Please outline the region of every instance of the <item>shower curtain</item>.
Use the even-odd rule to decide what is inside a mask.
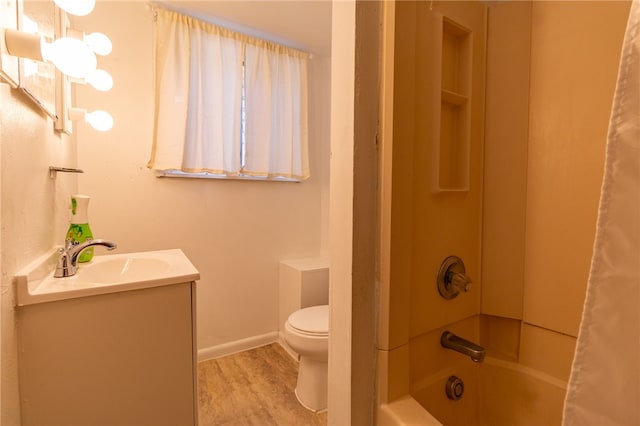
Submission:
[[[592,262],[584,308],[573,365],[564,406],[563,426],[606,425],[640,425],[640,0],[634,0],[631,5],[610,121],[604,175]]]

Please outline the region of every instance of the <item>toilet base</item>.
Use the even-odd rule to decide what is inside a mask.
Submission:
[[[295,393],[298,400],[305,408],[315,412],[320,412],[327,409],[328,373],[328,362],[301,356],[299,366],[297,383]]]

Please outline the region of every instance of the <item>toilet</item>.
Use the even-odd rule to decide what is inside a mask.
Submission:
[[[297,382],[295,393],[298,400],[302,405],[311,410],[317,412],[326,410],[327,406],[328,354],[329,305],[319,305],[299,309],[290,315],[284,325],[284,339],[291,349],[299,355],[299,366]]]

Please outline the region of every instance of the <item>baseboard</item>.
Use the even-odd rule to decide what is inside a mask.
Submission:
[[[284,337],[284,333],[283,332],[279,332],[279,338],[278,342],[281,346],[294,360],[299,361],[299,356],[287,343]]]
[[[275,332],[268,333],[218,345],[210,347],[204,348],[198,350],[198,362],[204,361],[244,351],[269,344],[279,341],[279,335],[277,331]]]

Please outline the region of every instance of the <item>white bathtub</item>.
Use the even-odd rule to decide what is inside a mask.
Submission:
[[[412,386],[412,394],[380,406],[378,412],[378,425],[389,425],[502,426],[547,426],[560,425],[564,398],[566,390],[566,382],[534,369],[513,362],[487,357],[482,364],[471,364],[462,372],[443,371]],[[451,373],[456,373],[465,381],[465,393],[461,401],[450,401],[445,394],[445,383]]]

